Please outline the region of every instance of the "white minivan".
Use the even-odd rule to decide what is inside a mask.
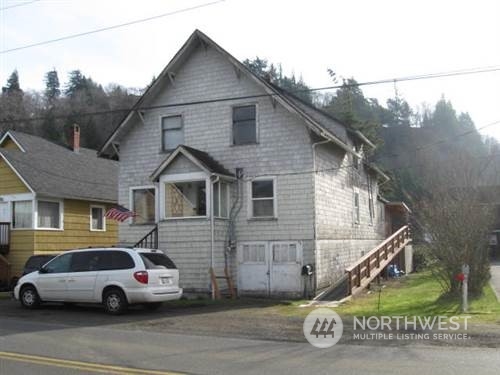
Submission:
[[[90,249],[66,251],[42,266],[39,270],[21,277],[14,290],[14,297],[26,308],[32,309],[37,307],[43,302],[90,303],[102,303],[107,312],[111,314],[119,314],[125,312],[129,304],[143,304],[150,309],[159,308],[164,301],[179,299],[182,295],[182,290],[179,286],[179,273],[174,263],[160,250],[120,248],[88,248]]]

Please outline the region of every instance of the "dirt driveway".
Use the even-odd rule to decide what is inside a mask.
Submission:
[[[56,323],[68,327],[113,327],[126,330],[189,334],[208,336],[231,337],[286,341],[304,342],[303,323],[304,309],[291,306],[286,302],[258,299],[242,299],[234,301],[222,301],[214,303],[207,301],[191,301],[172,304],[167,303],[159,310],[155,312],[147,311],[139,307],[132,307],[127,314],[120,316],[107,316],[100,306],[79,306],[45,305],[38,310],[32,311],[22,309],[17,301],[2,299],[0,303],[0,322],[3,317],[39,322]],[[467,329],[468,340],[452,341],[439,339],[422,342],[394,340],[357,340],[353,340],[352,319],[344,318],[344,332],[341,342],[349,344],[364,345],[393,345],[397,346],[414,344],[468,346],[500,347],[500,327],[496,325],[479,325]]]

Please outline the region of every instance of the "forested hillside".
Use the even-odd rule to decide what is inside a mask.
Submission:
[[[381,166],[393,178],[390,183],[383,185],[383,194],[390,199],[404,200],[410,203],[424,193],[422,177],[425,173],[423,168],[436,167],[436,174],[440,165],[456,163],[464,158],[481,171],[480,177],[485,185],[497,184],[500,167],[500,149],[495,139],[481,137],[468,113],[456,113],[451,102],[442,97],[434,106],[424,106],[417,110],[398,94],[381,104],[377,99],[366,97],[354,78],[339,79],[333,71],[328,70],[333,83],[340,86],[335,92],[326,94],[314,91],[300,78],[285,75],[280,64],[273,64],[258,57],[243,61],[251,70],[277,85],[294,93],[302,99],[319,107],[353,128],[360,130],[379,146],[377,150],[369,155],[369,160]],[[117,84],[104,87],[78,70],[71,71],[62,84],[56,70],[51,70],[44,75],[45,91],[24,91],[21,85],[22,79],[15,70],[3,87],[0,99],[0,134],[11,128],[38,135],[59,143],[66,143],[65,130],[75,123],[79,124],[82,130],[82,146],[97,150],[144,90],[126,88]]]

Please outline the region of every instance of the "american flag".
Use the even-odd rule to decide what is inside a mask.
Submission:
[[[115,207],[108,210],[105,215],[106,218],[119,221],[120,222],[122,222],[128,219],[128,218],[137,216],[136,212],[131,211],[124,207],[119,205]]]

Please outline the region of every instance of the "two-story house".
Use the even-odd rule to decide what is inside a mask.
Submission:
[[[364,161],[362,151],[374,146],[360,133],[257,76],[203,33],[196,30],[122,121],[100,150],[100,156],[119,157],[119,203],[137,213],[137,217],[119,225],[119,243],[133,245],[147,233],[157,228],[159,248],[167,252],[178,265],[181,285],[186,291],[208,292],[212,289],[209,270],[221,275],[225,266],[229,267],[239,294],[300,295],[307,281],[301,274],[302,265],[313,264],[315,271],[313,281],[315,290],[329,286],[344,274],[344,268],[384,239],[383,205],[378,199],[378,180],[387,178],[380,170]]]

